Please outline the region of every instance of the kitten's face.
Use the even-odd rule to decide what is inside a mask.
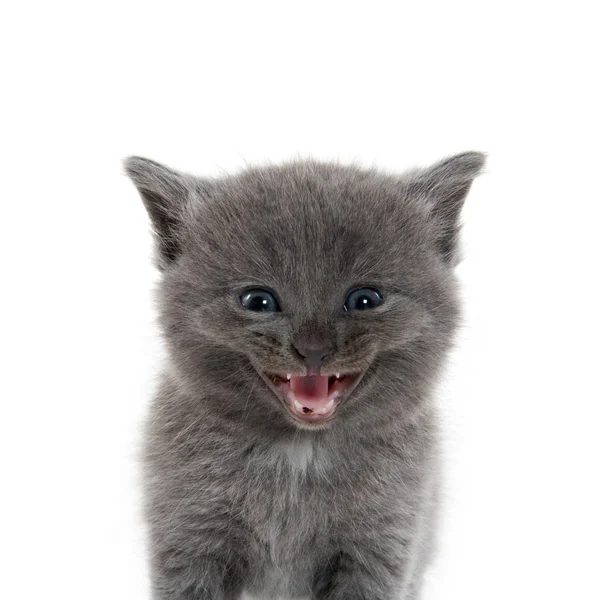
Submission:
[[[195,187],[177,231],[177,247],[165,269],[162,287],[162,324],[179,374],[208,394],[226,391],[227,405],[217,405],[223,412],[243,418],[249,413],[265,422],[281,421],[303,429],[328,428],[343,420],[375,420],[399,413],[401,398],[387,399],[389,389],[397,394],[410,383],[421,386],[431,377],[430,357],[440,358],[450,341],[457,315],[450,257],[432,211],[432,204],[420,197],[425,186],[372,172],[316,163],[296,163],[287,166],[247,171],[239,176]]]

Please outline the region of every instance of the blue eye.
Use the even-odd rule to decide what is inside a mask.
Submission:
[[[277,300],[272,293],[262,289],[251,289],[246,291],[240,296],[240,300],[243,307],[249,310],[261,312],[275,312],[280,310]]]
[[[360,288],[350,292],[347,296],[345,301],[344,308],[346,311],[355,310],[364,310],[376,307],[383,303],[383,298],[380,292],[373,288]]]

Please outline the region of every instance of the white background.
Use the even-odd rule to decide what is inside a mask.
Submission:
[[[0,16],[1,74],[1,187],[2,326],[0,597],[8,599],[148,599],[148,581],[139,504],[137,455],[140,429],[161,355],[150,294],[155,281],[148,221],[136,191],[121,173],[121,157],[137,153],[203,175],[233,171],[250,162],[276,161],[301,155],[361,162],[394,170],[426,164],[451,153],[474,149],[490,154],[486,174],[475,183],[464,213],[464,261],[459,268],[468,314],[440,401],[446,430],[447,492],[442,550],[429,576],[425,600],[597,599],[595,575],[597,529],[595,348],[596,168],[595,20],[588,2],[213,2],[6,2]]]

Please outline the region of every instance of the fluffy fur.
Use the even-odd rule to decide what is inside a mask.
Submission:
[[[157,242],[156,260],[163,274],[159,291],[161,327],[169,349],[169,358],[146,430],[145,489],[150,530],[153,596],[155,600],[237,600],[244,590],[259,599],[306,597],[319,600],[416,600],[432,545],[438,483],[436,432],[432,393],[458,322],[459,307],[452,267],[456,264],[459,213],[472,182],[484,164],[483,154],[470,152],[397,176],[351,166],[304,161],[263,168],[250,168],[237,175],[207,180],[180,173],[142,157],[127,158],[125,169],[139,191],[152,220]],[[319,426],[299,425],[257,372],[305,372],[293,345],[315,341],[332,346],[323,366],[327,371],[365,371],[363,378],[329,423]],[[281,302],[281,313],[252,312],[241,307],[239,296],[248,286],[274,290]],[[384,303],[372,310],[345,312],[342,307],[348,289],[370,285],[382,291]]]

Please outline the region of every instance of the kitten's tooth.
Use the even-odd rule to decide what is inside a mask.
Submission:
[[[335,397],[332,397],[328,402],[327,404],[319,408],[315,409],[315,413],[320,415],[324,415],[330,412],[334,403],[334,401]]]
[[[336,373],[335,377],[338,379],[340,379],[340,374],[338,373]]]
[[[286,375],[287,380],[290,381],[291,377],[291,375],[292,374],[288,373]]]
[[[299,410],[302,410],[303,407],[295,398],[294,403],[295,407]]]

